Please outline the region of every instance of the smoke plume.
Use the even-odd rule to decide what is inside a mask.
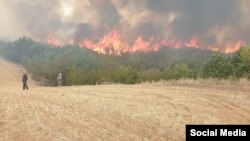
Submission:
[[[144,46],[159,48],[159,46],[187,47],[206,48],[214,50],[221,50],[225,52],[231,52],[237,50],[241,46],[249,43],[250,37],[250,12],[249,8],[250,4],[249,0],[211,0],[207,1],[195,0],[159,0],[155,1],[151,0],[45,0],[41,1],[25,0],[10,0],[6,1],[0,1],[0,16],[1,20],[0,25],[0,37],[7,37],[12,39],[16,39],[23,35],[28,36],[38,41],[49,41],[52,43],[56,40],[59,45],[72,41],[82,43],[89,48],[100,46],[111,46],[115,49],[121,46],[125,46],[125,51],[134,46],[134,50],[138,50],[136,44],[144,42]],[[112,37],[117,35],[120,39],[125,41],[119,41],[119,45],[112,43],[102,44],[101,41],[104,42],[105,35],[117,41],[118,37]],[[158,49],[149,49],[153,51]]]

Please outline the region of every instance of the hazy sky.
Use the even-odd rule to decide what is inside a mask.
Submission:
[[[163,39],[172,38],[186,40],[196,37],[203,42],[209,44],[222,44],[229,41],[236,41],[241,40],[245,42],[249,41],[250,37],[250,0],[0,0],[0,37],[7,37],[11,39],[16,39],[23,35],[42,40],[50,36],[54,36],[64,40],[71,38],[78,40],[88,37],[99,37],[111,30],[115,28],[120,30],[125,38],[133,40],[138,36],[142,36],[146,39],[153,36],[157,39]]]

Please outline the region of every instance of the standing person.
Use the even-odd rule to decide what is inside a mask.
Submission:
[[[27,89],[28,91],[28,84],[27,86],[28,77],[27,73],[24,73],[23,77],[22,78],[23,86],[23,90]]]
[[[59,75],[57,77],[58,86],[62,86],[62,74],[60,72]]]

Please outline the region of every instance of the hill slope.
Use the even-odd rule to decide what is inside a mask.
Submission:
[[[17,141],[22,140],[27,141],[42,140],[66,141],[70,140],[74,141],[89,140],[143,140],[177,140],[175,141],[184,140],[185,124],[224,124],[228,123],[233,124],[250,124],[250,97],[248,88],[222,88],[216,87],[188,85],[158,84],[124,85],[77,86],[56,88],[40,87],[31,82],[31,86],[29,91],[22,91],[20,81],[21,75],[24,70],[17,65],[1,60],[0,61],[0,135],[0,140],[12,140]]]

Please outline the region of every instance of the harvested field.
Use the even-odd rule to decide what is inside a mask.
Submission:
[[[89,141],[97,140],[112,141],[167,141],[181,141],[185,140],[185,124],[250,124],[250,86],[248,81],[243,82],[245,83],[221,85],[209,85],[193,82],[181,83],[173,82],[133,85],[110,85],[88,86],[54,87],[42,87],[35,85],[35,81],[29,81],[30,90],[24,92],[21,87],[21,78],[22,74],[25,70],[19,66],[0,59],[0,141]]]

